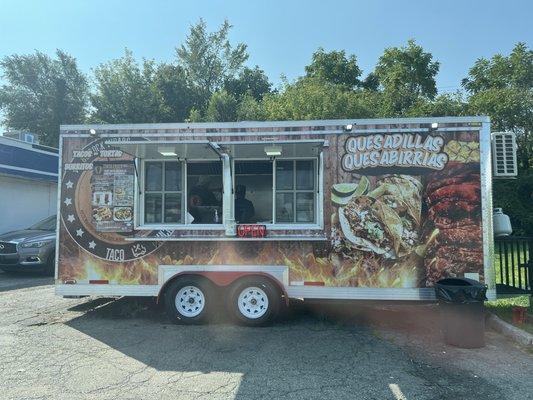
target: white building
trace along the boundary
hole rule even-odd
[[[41,219],[56,213],[57,201],[58,157],[57,149],[0,136],[0,233],[28,227]]]

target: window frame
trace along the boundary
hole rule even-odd
[[[323,216],[323,160],[322,151],[318,156],[302,157],[285,157],[281,156],[277,157],[233,158],[231,166],[232,170],[232,215],[234,215],[235,190],[236,186],[235,162],[252,161],[272,161],[272,219],[273,223],[269,224],[265,224],[268,230],[312,230],[323,229],[324,225]],[[281,193],[293,193],[293,199],[296,200],[296,193],[302,192],[313,193],[314,215],[314,222],[276,222],[276,165],[277,161],[293,161],[293,189],[289,190],[280,190]],[[295,183],[296,178],[295,169],[295,161],[313,161],[314,180],[313,178],[314,187],[310,190],[297,190]],[[296,202],[294,206],[296,209]]]
[[[160,157],[162,158],[140,158],[136,160],[136,166],[138,169],[138,181],[134,186],[140,190],[136,190],[135,202],[136,210],[134,214],[136,218],[134,223],[135,229],[142,230],[164,230],[168,229],[175,230],[225,230],[224,217],[220,214],[221,223],[217,224],[186,224],[186,218],[188,211],[187,192],[188,194],[187,164],[201,162],[220,162],[222,165],[222,160],[218,159],[173,159]],[[165,193],[178,193],[181,191],[164,191],[164,177],[165,173],[164,162],[176,162],[181,164],[182,190],[181,207],[183,218],[181,223],[164,223],[164,197]],[[147,193],[162,193],[162,222],[154,223],[149,223],[145,222],[145,197]],[[162,191],[146,191],[146,186],[145,182],[146,174],[146,164],[152,162],[163,162],[162,179]]]

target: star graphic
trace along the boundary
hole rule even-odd
[[[68,206],[72,204],[72,200],[71,198],[67,198],[64,200],[64,204]]]
[[[67,219],[71,224],[75,219],[75,218],[71,213],[70,215],[68,215]]]
[[[73,182],[71,182],[70,180],[66,182],[66,188],[69,189],[73,188]]]
[[[96,243],[94,241],[90,241],[92,242],[89,242],[89,247],[90,249],[94,249],[96,247]]]
[[[76,231],[76,235],[80,237],[82,237],[82,236],[84,232],[81,228],[77,230]]]

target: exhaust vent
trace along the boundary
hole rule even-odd
[[[515,177],[517,174],[517,166],[516,147],[515,134],[512,132],[494,132],[491,136],[493,161],[493,173],[494,177]]]

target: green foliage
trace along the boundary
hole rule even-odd
[[[226,90],[223,90],[213,93],[209,101],[206,112],[205,121],[221,122],[234,121],[236,120],[237,115],[236,111],[238,102],[233,95],[229,93]]]
[[[226,19],[217,31],[211,33],[207,31],[207,26],[204,20],[200,19],[198,23],[192,26],[184,44],[176,49],[179,64],[184,70],[188,80],[200,91],[205,98],[209,98],[211,94],[220,89],[225,81],[234,77],[243,69],[244,64],[248,58],[247,46],[242,43],[232,46],[228,38],[229,31],[232,27]]]
[[[242,98],[237,107],[237,114],[236,116],[238,121],[244,121],[265,120],[264,111],[262,107],[262,103],[256,100],[251,94],[247,93]]]
[[[246,67],[241,71],[237,77],[228,77],[224,83],[224,89],[233,95],[235,98],[240,99],[247,94],[251,95],[256,101],[262,100],[263,96],[271,91],[271,84],[263,70],[262,70],[257,66],[253,69]]]
[[[95,122],[118,123],[131,123],[154,122],[158,116],[158,105],[153,94],[152,87],[155,80],[156,67],[154,61],[144,60],[141,65],[134,59],[131,51],[127,50],[124,56],[101,65],[94,70],[95,78],[95,92],[91,97],[91,101],[94,108],[91,118]]]
[[[531,171],[521,173],[516,180],[493,180],[493,206],[502,208],[510,217],[514,233],[520,235],[533,235],[533,171]]]
[[[431,53],[425,52],[423,48],[416,44],[414,40],[409,40],[407,46],[387,48],[379,60],[375,70],[375,75],[381,86],[383,88],[385,112],[389,115],[400,115],[407,109],[414,105],[420,97],[432,99],[436,96],[437,92],[435,78],[439,70],[440,63],[433,60]]]
[[[170,64],[160,64],[155,71],[152,87],[152,91],[157,107],[157,118],[159,122],[169,122],[184,121],[190,113],[192,108],[200,103],[200,99],[198,93],[187,80],[185,72],[182,67]]]
[[[521,89],[531,89],[533,81],[533,51],[529,49],[525,43],[520,42],[516,44],[510,55],[507,57],[498,54],[494,56],[489,60],[482,58],[478,59],[469,71],[469,76],[462,81],[463,86],[471,93],[475,94],[481,91],[492,89],[504,89],[508,88]]]
[[[352,89],[361,84],[359,78],[362,72],[358,66],[355,55],[351,55],[347,58],[345,51],[337,51],[325,52],[324,48],[319,48],[312,56],[312,60],[311,64],[305,67],[306,76],[310,78],[317,78],[333,84],[342,85],[350,89]]]
[[[410,108],[405,111],[404,115],[414,117],[432,116],[436,117],[441,116],[457,116],[466,115],[468,112],[468,104],[465,100],[460,92],[453,94],[443,94],[436,97],[432,100],[420,97],[416,101]]]
[[[75,58],[60,50],[57,50],[55,59],[38,51],[33,54],[25,55],[15,55],[4,57],[0,62],[3,73],[3,78],[6,83],[0,87],[0,109],[4,114],[3,124],[8,128],[26,130],[40,134],[41,144],[57,147],[60,124],[67,124],[80,123],[84,121],[88,102],[88,85],[86,77],[78,68]]]
[[[369,118],[375,116],[378,109],[379,95],[368,91],[347,91],[343,85],[336,85],[318,78],[303,78],[292,84],[287,84],[280,93],[266,95],[263,101],[263,106],[266,119],[275,120],[333,119],[338,118]]]

